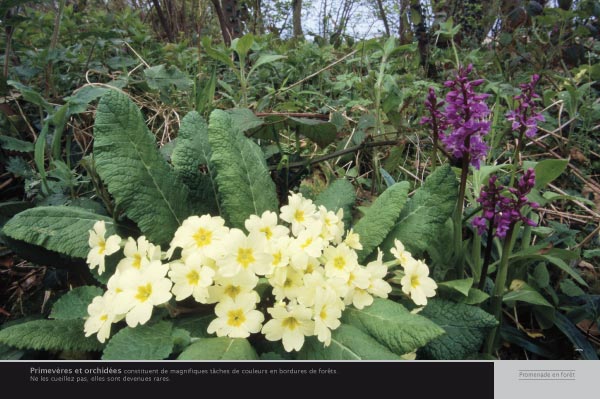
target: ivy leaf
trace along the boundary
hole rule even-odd
[[[212,150],[211,161],[215,167],[219,193],[221,198],[222,211],[232,227],[243,228],[245,220],[252,214],[259,215],[268,210],[276,211],[279,206],[274,183],[270,176],[262,151],[257,144],[232,128],[230,114],[220,110],[216,110],[211,113],[209,125],[209,140]]]
[[[111,218],[94,213],[84,209],[70,206],[41,206],[23,211],[16,215],[6,223],[3,229],[3,233],[12,238],[43,247],[43,248],[76,258],[86,258],[89,251],[88,239],[90,230],[97,221],[105,221],[107,237],[116,233],[115,225]]]
[[[83,328],[84,324],[84,320],[35,320],[11,326],[4,329],[0,330],[0,343],[22,349],[28,349],[52,351],[61,351],[65,350],[78,351],[100,351],[104,346],[94,337],[85,337]]]
[[[49,316],[50,318],[63,320],[82,319],[88,316],[87,308],[94,298],[103,294],[103,290],[99,287],[93,286],[83,286],[81,287],[77,287],[63,295],[61,298],[56,301]]]
[[[314,337],[307,338],[303,347],[298,356],[299,359],[317,360],[398,360],[401,358],[389,350],[389,349],[382,345],[369,335],[355,327],[350,325],[343,324],[333,331],[330,345],[326,347],[323,343],[319,341]]]
[[[176,174],[157,151],[155,139],[146,126],[142,114],[135,104],[124,94],[115,90],[111,90],[101,97],[98,107],[94,129],[94,154],[97,172],[107,185],[109,191],[114,197],[119,208],[123,210],[128,217],[135,222],[150,241],[160,245],[168,244],[183,220],[192,213],[189,207],[187,186],[183,185]]]
[[[344,312],[342,319],[345,323],[352,325],[375,338],[378,342],[384,345],[397,355],[402,355],[412,352],[426,344],[433,339],[443,334],[444,330],[423,316],[409,312],[403,305],[389,300],[376,298],[372,305],[361,310],[349,306]]]
[[[439,326],[447,333],[429,342],[421,351],[424,357],[434,359],[463,359],[467,356],[479,350],[489,329],[497,325],[497,321],[493,316],[477,307],[452,302],[440,299],[430,299],[427,306],[419,313],[435,322]]]
[[[208,140],[208,127],[205,121],[198,112],[192,111],[182,119],[175,148],[170,156],[174,168],[190,192],[190,201],[194,207],[194,213],[199,214],[218,213],[217,196],[217,185],[214,179],[214,171],[209,161],[211,156],[211,149]],[[206,175],[200,172],[201,167],[205,167],[207,171]]]
[[[455,206],[458,192],[458,186],[456,177],[449,165],[443,165],[435,170],[425,181],[422,187],[418,189],[414,195],[403,209],[396,225],[384,242],[382,246],[386,253],[394,246],[394,239],[399,239],[413,255],[421,254],[431,245],[435,245],[446,220],[451,216]]]
[[[387,236],[396,223],[401,211],[405,204],[408,198],[409,182],[401,182],[392,185],[381,194],[370,207],[365,210],[365,214],[354,227],[354,231],[359,234],[363,249],[358,252],[360,262],[366,259]]]
[[[110,339],[103,353],[102,360],[159,360],[164,359],[169,356],[173,349],[174,345],[172,334],[173,324],[166,321],[161,321],[155,324],[138,326],[135,328],[127,327],[121,330]]]
[[[200,338],[187,348],[179,355],[178,360],[258,360],[258,356],[249,342],[245,339],[235,338],[220,337],[216,338]]]

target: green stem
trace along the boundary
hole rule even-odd
[[[518,170],[520,165],[518,158],[519,158],[522,143],[523,139],[524,131],[523,127],[520,131],[518,140],[515,147],[515,151],[513,157],[513,162],[510,181],[508,187],[513,187],[517,170]]]
[[[464,201],[469,167],[469,155],[465,154],[462,161],[461,178],[454,218],[454,243],[457,278],[461,279],[464,273],[464,257],[462,239],[462,221]]]
[[[496,276],[495,285],[492,298],[491,299],[491,309],[492,313],[498,322],[498,325],[490,331],[485,344],[485,353],[492,355],[501,324],[502,299],[506,286],[508,272],[509,260],[514,242],[512,238],[515,226],[513,224],[509,229],[506,235],[503,247],[502,255]]]
[[[478,287],[481,291],[484,288],[490,261],[491,259],[491,253],[493,245],[493,224],[491,221],[488,229],[488,233],[485,252],[484,257],[483,265],[480,276]]]

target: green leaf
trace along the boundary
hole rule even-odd
[[[258,360],[258,357],[254,349],[246,339],[221,337],[219,338],[200,338],[187,348],[179,355],[178,360]]]
[[[363,248],[358,254],[361,262],[369,256],[381,243],[387,236],[396,223],[405,204],[408,198],[409,182],[400,182],[391,186],[383,192],[365,212],[364,216],[358,221],[354,227],[354,231],[359,234]]]
[[[456,177],[449,165],[443,165],[435,170],[425,181],[422,187],[418,189],[414,195],[403,209],[396,225],[383,243],[382,248],[387,254],[394,245],[394,239],[399,239],[414,256],[423,253],[429,246],[436,244],[446,221],[452,214],[455,207],[458,191],[458,186]]]
[[[551,182],[561,175],[567,167],[569,161],[565,159],[548,159],[538,162],[535,166],[535,188],[540,189],[545,187]],[[527,165],[523,166],[527,168]]]
[[[154,90],[159,90],[167,93],[171,91],[173,86],[180,91],[187,91],[193,86],[193,81],[176,67],[172,66],[167,67],[164,65],[159,65],[144,69],[144,74],[149,87]]]
[[[237,53],[241,60],[244,60],[248,53],[254,42],[254,36],[251,34],[247,34],[239,38],[234,39],[231,43],[231,48]]]
[[[4,150],[25,153],[34,152],[34,144],[30,142],[21,140],[8,136],[0,136],[0,147],[4,149]]]
[[[257,128],[265,124],[264,120],[256,116],[250,109],[244,108],[236,108],[225,111],[231,116],[232,128],[242,133],[246,132],[248,130]]]
[[[88,242],[89,232],[97,221],[105,221],[106,231],[106,237],[116,233],[114,222],[111,218],[93,213],[82,208],[62,206],[42,206],[26,210],[16,215],[6,223],[3,229],[4,234],[14,239],[43,247],[50,250],[77,258],[86,258],[89,251],[89,246]]]
[[[543,306],[547,307],[554,308],[552,304],[551,304],[539,293],[536,290],[525,283],[520,284],[518,289],[508,292],[503,295],[503,302],[510,304],[516,301],[524,302],[529,304]]]
[[[563,259],[572,260],[578,258],[578,255],[576,251],[568,251],[557,248],[553,248],[547,251],[542,244],[539,246],[531,247],[513,254],[510,256],[510,260],[536,260],[545,261],[558,267],[569,275],[580,284],[587,287],[587,284],[576,270],[567,264]]]
[[[215,319],[215,314],[210,314],[208,315],[198,315],[192,316],[182,317],[175,319],[174,324],[175,327],[187,330],[190,333],[191,337],[200,338],[206,338],[210,336],[207,332],[208,325]]]
[[[393,353],[387,348],[383,346],[372,337],[354,326],[343,324],[332,332],[331,343],[327,347],[321,342],[314,337],[307,338],[302,349],[298,354],[298,359],[319,360],[400,360],[399,356]]]
[[[314,202],[318,206],[322,205],[329,211],[337,212],[339,209],[343,209],[344,217],[344,221],[346,225],[349,225],[349,221],[351,220],[352,210],[356,197],[354,186],[347,179],[337,179],[332,183],[322,192],[318,195]]]
[[[102,360],[159,360],[167,358],[173,350],[174,343],[172,337],[172,333],[173,323],[162,321],[155,324],[138,326],[135,328],[127,327],[121,330],[110,339],[102,355]]]
[[[187,187],[181,183],[177,175],[169,166],[157,150],[154,138],[146,126],[140,110],[125,94],[113,90],[105,94],[99,102],[94,129],[94,154],[97,172],[107,185],[109,191],[114,197],[119,208],[124,210],[125,214],[138,225],[142,232],[150,241],[163,246],[170,242],[176,230],[184,219],[192,213],[189,206]]]
[[[14,87],[15,89],[19,90],[24,100],[39,106],[45,110],[49,115],[53,110],[53,106],[44,99],[40,93],[33,89],[17,81],[9,80],[8,79],[7,84]]]
[[[281,59],[283,59],[287,57],[283,55],[265,54],[263,54],[259,56],[259,57],[254,63],[252,67],[248,73],[248,77],[260,66],[266,64],[272,63]]]
[[[570,297],[576,297],[585,295],[585,292],[572,281],[573,280],[567,279],[565,279],[560,282],[560,288],[561,292]]]
[[[473,284],[473,278],[466,278],[468,279],[455,280],[438,283],[439,287],[445,287],[451,289],[460,293],[464,296],[467,297]]]
[[[598,360],[598,355],[588,340],[580,331],[566,316],[559,312],[555,312],[555,324],[572,343],[575,348],[584,360]]]
[[[483,302],[489,298],[488,294],[480,290],[475,288],[471,288],[468,293],[468,296],[465,298],[463,297],[459,299],[459,302],[462,303],[469,305],[474,305],[479,304]]]
[[[426,358],[447,360],[456,359],[463,359],[468,355],[479,350],[484,340],[489,328],[496,326],[497,322],[493,316],[477,307],[452,302],[440,299],[430,299],[428,304],[419,314],[429,318],[444,330],[445,334],[427,344],[421,351]]]
[[[207,55],[212,58],[223,63],[231,68],[235,68],[235,65],[232,60],[228,54],[212,47],[210,43],[210,38],[208,35],[203,37],[202,41],[202,45]]]
[[[296,130],[300,134],[308,138],[323,148],[337,139],[337,127],[331,122],[305,118],[289,117],[287,123],[291,128]]]
[[[35,320],[11,326],[4,329],[0,330],[0,343],[22,349],[28,349],[54,351],[72,350],[73,351],[98,351],[102,349],[103,345],[94,337],[85,337],[83,328],[84,324],[84,320]]]
[[[103,291],[100,287],[94,286],[81,286],[73,289],[65,294],[59,299],[55,303],[52,308],[49,318],[63,320],[82,319],[88,316],[87,307],[95,297],[103,295]]]
[[[195,214],[218,213],[217,195],[217,184],[213,177],[213,171],[210,163],[211,149],[208,140],[208,127],[204,119],[196,111],[192,111],[182,119],[176,145],[171,156],[173,167],[190,191],[190,201],[193,205]],[[206,175],[200,172],[200,167],[206,167]]]
[[[360,310],[353,307],[347,307],[342,316],[343,322],[354,326],[373,337],[380,343],[384,345],[397,355],[410,353],[423,346],[433,339],[441,335],[444,331],[434,323],[421,315],[411,313],[401,304],[388,300],[376,298],[372,305]]]
[[[232,128],[230,114],[220,110],[216,110],[211,113],[209,127],[209,140],[212,150],[211,161],[215,167],[219,193],[221,198],[222,210],[232,227],[243,228],[245,220],[252,214],[259,215],[268,210],[276,211],[279,206],[274,183],[270,176],[262,151],[254,142]]]
[[[14,216],[21,212],[33,207],[35,205],[29,202],[15,201],[8,201],[0,203],[0,229],[9,220]]]

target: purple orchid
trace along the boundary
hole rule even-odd
[[[530,138],[534,137],[537,132],[537,124],[545,120],[543,116],[538,110],[537,101],[540,97],[535,91],[535,86],[539,79],[539,75],[533,74],[529,83],[519,85],[522,93],[514,97],[517,104],[516,109],[508,112],[506,116],[508,120],[512,121],[512,131],[519,131],[524,128],[525,135]]]

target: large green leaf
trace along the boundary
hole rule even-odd
[[[418,189],[402,210],[396,226],[390,233],[382,245],[387,253],[394,244],[394,239],[398,239],[414,254],[419,254],[427,250],[430,245],[435,245],[438,240],[446,220],[451,216],[456,204],[458,189],[457,178],[448,164],[436,169],[426,180],[422,187]]]
[[[213,177],[212,165],[210,163],[211,150],[208,140],[208,127],[205,121],[198,112],[192,111],[182,119],[176,144],[171,156],[171,160],[174,168],[190,191],[190,201],[196,214],[202,214],[218,212],[217,197],[217,187]],[[201,167],[206,168],[206,174],[200,172]]]
[[[200,338],[191,345],[179,355],[178,360],[258,360],[258,357],[254,349],[246,339],[221,337],[219,338]]]
[[[361,310],[349,306],[343,313],[343,321],[358,328],[373,337],[380,343],[384,345],[397,355],[402,355],[412,352],[428,343],[428,342],[444,333],[444,330],[423,316],[409,312],[403,305],[389,300],[376,298],[372,305]]]
[[[352,214],[352,208],[356,199],[356,195],[354,187],[347,179],[338,179],[333,182],[322,192],[318,195],[314,202],[317,206],[321,205],[330,211],[336,212],[340,209],[343,209],[344,217],[344,221],[347,227],[350,222]]]
[[[102,360],[160,360],[169,356],[173,349],[174,345],[172,334],[173,323],[162,321],[155,324],[138,326],[136,328],[126,327],[113,336],[108,343],[103,353]]]
[[[144,70],[146,81],[149,87],[154,90],[159,90],[167,93],[171,91],[173,86],[180,91],[185,91],[190,89],[193,85],[193,81],[176,67],[174,66],[157,65],[157,66],[150,67]]]
[[[326,346],[314,337],[308,338],[298,356],[299,359],[319,360],[398,360],[401,358],[392,352],[369,335],[355,327],[350,325],[343,324],[332,332],[332,336],[330,345]]]
[[[0,343],[19,348],[54,351],[68,350],[77,351],[98,351],[102,349],[103,345],[94,337],[85,338],[83,328],[84,320],[35,320],[11,326],[4,329],[0,330]]]
[[[247,131],[261,126],[265,124],[265,121],[254,114],[254,112],[249,109],[245,108],[236,108],[225,111],[231,116],[232,128],[242,133]]]
[[[123,93],[114,90],[105,94],[99,102],[94,129],[94,154],[97,172],[107,185],[109,191],[114,197],[119,208],[123,210],[128,217],[136,223],[149,240],[161,245],[169,243],[175,231],[184,219],[192,213],[189,206],[187,188],[157,151],[155,140],[145,124],[141,112],[133,102]]]
[[[94,298],[103,294],[103,290],[99,287],[95,286],[84,286],[80,287],[77,287],[65,294],[58,300],[55,303],[49,316],[50,318],[63,320],[82,319],[88,316],[87,308]]]
[[[82,208],[62,206],[42,206],[23,211],[7,222],[3,229],[3,233],[14,239],[23,241],[27,243],[37,245],[50,250],[77,258],[86,258],[89,251],[88,239],[90,230],[97,221],[104,221],[106,228],[106,236],[117,233],[112,219],[91,212]]]
[[[210,336],[207,332],[208,325],[217,317],[213,314],[207,315],[195,315],[184,317],[179,317],[174,320],[174,326],[178,328],[186,330],[190,333],[191,337],[200,338],[206,338]]]
[[[8,151],[14,151],[23,153],[34,152],[34,144],[31,142],[25,141],[8,136],[0,136],[0,147]]]
[[[212,150],[211,162],[214,164],[223,213],[229,221],[232,227],[243,228],[245,220],[252,214],[260,215],[267,210],[276,211],[278,207],[278,202],[274,183],[271,178],[261,149],[254,142],[232,128],[230,114],[220,110],[216,110],[211,113],[209,127],[209,140]]]
[[[494,327],[497,323],[496,319],[488,313],[477,307],[452,302],[440,299],[430,299],[428,305],[419,313],[432,320],[439,326],[443,328],[446,333],[430,342],[421,350],[424,357],[428,358],[449,360],[454,359],[463,359],[468,355],[478,351],[483,342],[489,328]]]
[[[408,198],[409,182],[400,182],[391,186],[382,193],[369,208],[366,209],[364,215],[354,227],[354,231],[360,235],[363,248],[359,253],[359,261],[366,259],[387,236],[395,224]]]
[[[587,338],[582,333],[573,322],[560,312],[555,312],[555,324],[567,338],[571,341],[575,348],[585,360],[598,360],[598,354]]]

